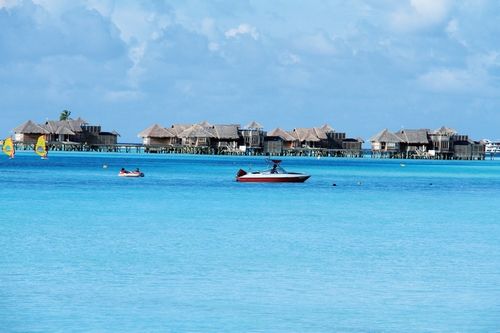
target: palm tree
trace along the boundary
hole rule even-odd
[[[60,119],[60,121],[72,119],[70,118],[71,112],[72,111],[64,110],[63,110],[60,115],[59,121]]]

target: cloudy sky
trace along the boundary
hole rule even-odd
[[[8,136],[13,128],[29,118],[39,122],[56,118],[63,109],[72,110],[72,115],[121,133],[123,142],[138,142],[137,133],[154,122],[162,124],[202,122],[245,124],[256,119],[269,130],[277,126],[287,129],[328,124],[353,136],[369,137],[382,129],[453,127],[476,138],[500,138],[500,2],[496,0],[364,0],[272,0],[99,1],[95,0],[0,0],[0,136]]]

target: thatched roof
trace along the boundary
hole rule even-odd
[[[316,131],[316,129],[312,128],[295,128],[291,133],[291,135],[297,139],[297,140],[302,142],[307,141],[317,142],[321,140],[320,139],[319,135],[324,135],[326,139],[326,135],[323,133],[318,133],[322,131]]]
[[[239,139],[239,135],[238,130],[241,126],[237,124],[233,124],[231,125],[214,125],[213,127],[213,131],[215,135],[218,139]]]
[[[138,136],[141,137],[146,138],[144,137],[164,138],[175,137],[175,134],[158,124],[154,124],[146,129],[139,133]]]
[[[321,127],[319,128],[325,132],[325,133],[334,132],[336,131],[328,124],[325,124]]]
[[[372,142],[379,142],[394,143],[398,143],[402,142],[401,138],[396,135],[395,134],[388,131],[388,129],[384,129],[369,140]]]
[[[49,131],[39,125],[35,124],[33,121],[29,120],[28,121],[17,127],[13,129],[15,133],[28,134],[49,134]]]
[[[193,126],[192,124],[173,124],[169,130],[171,132],[175,135],[177,136],[184,131],[189,128]]]
[[[455,129],[442,126],[442,127],[433,131],[433,134],[442,135],[446,135],[451,136],[457,134],[457,132]]]
[[[204,121],[198,124],[201,126],[206,128],[207,127],[212,127],[212,126],[209,122],[205,120],[206,121]]]
[[[64,135],[75,135],[75,133],[68,128],[66,127],[60,126],[62,127],[57,128],[57,131],[56,129],[55,134]]]
[[[312,128],[311,131],[311,133],[320,139],[326,140],[327,138],[328,140],[327,132],[321,128]]]
[[[80,118],[78,118],[75,120],[71,119],[59,121],[54,121],[50,120],[45,122],[46,123],[40,126],[42,126],[46,129],[52,134],[58,134],[57,131],[61,132],[60,128],[65,128],[75,133],[82,132],[82,126],[86,125],[87,123],[86,121]]]
[[[414,144],[427,144],[429,143],[428,136],[428,131],[424,129],[410,130],[412,129],[405,129],[395,133],[402,141],[407,143]]]
[[[246,125],[245,128],[248,129],[263,129],[263,126],[259,123],[255,121],[252,121],[252,122]]]
[[[280,137],[282,140],[287,141],[294,141],[296,140],[292,135],[285,131],[280,128],[277,128],[267,133],[267,136],[270,137]]]
[[[214,138],[215,134],[199,125],[200,124],[195,124],[181,132],[178,136],[178,137],[183,138]]]

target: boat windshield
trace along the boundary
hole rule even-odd
[[[279,164],[280,163],[273,163],[272,167],[264,172],[267,172],[273,174],[285,174],[287,173],[285,169],[282,168]]]

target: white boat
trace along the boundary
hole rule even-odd
[[[118,173],[119,178],[120,177],[129,177],[133,178],[144,177],[144,173],[140,171],[136,170],[137,171],[130,171],[123,169]]]
[[[483,139],[485,140],[481,140],[485,143],[485,153],[488,154],[493,154],[500,153],[500,140],[493,140]]]
[[[281,160],[269,160],[270,163],[272,163],[272,167],[266,170],[254,172],[248,172],[242,169],[239,170],[236,176],[236,181],[241,182],[295,182],[303,182],[310,178],[310,175],[302,173],[290,172],[287,171],[280,166]]]

